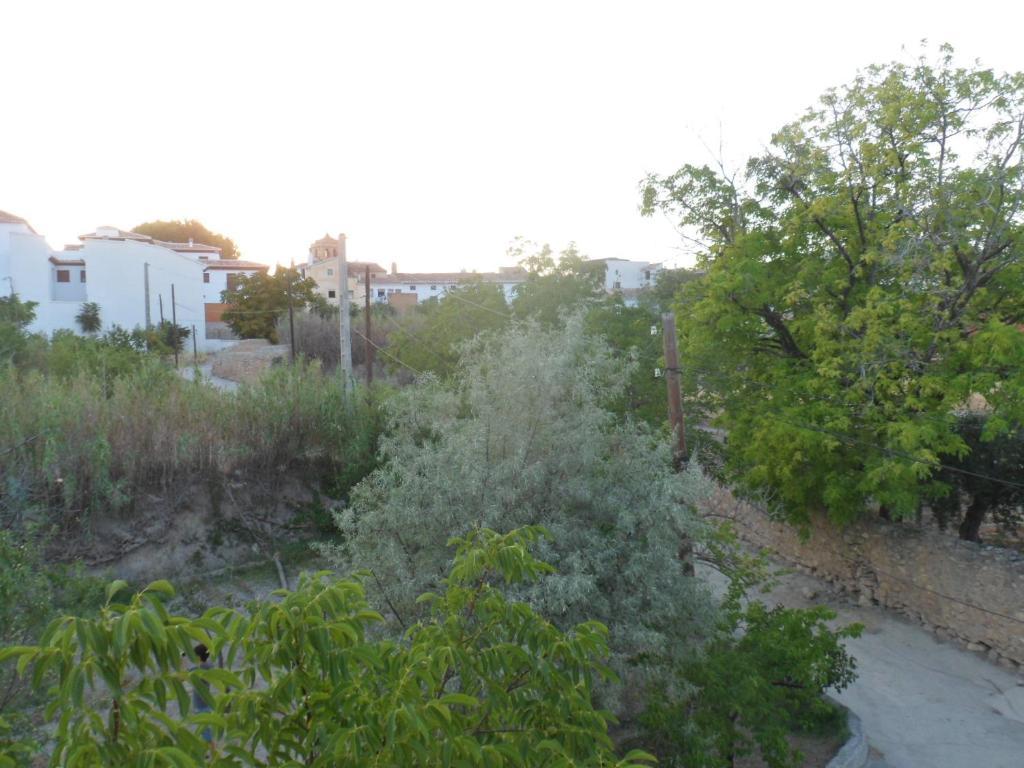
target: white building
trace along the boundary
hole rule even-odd
[[[391,295],[415,295],[417,303],[433,298],[442,297],[446,291],[460,285],[479,283],[498,285],[502,288],[506,301],[511,302],[514,297],[516,288],[526,280],[526,272],[516,267],[501,268],[495,273],[460,272],[452,273],[398,273],[392,264],[392,273],[372,276],[370,286],[371,298],[378,303],[388,303]],[[359,276],[360,283],[365,278]]]
[[[596,264],[603,263],[605,267],[604,286],[605,291],[610,294],[621,293],[626,304],[631,306],[635,305],[640,291],[654,286],[658,272],[662,269],[661,263],[654,263],[615,258],[592,259],[588,263]]]
[[[162,306],[164,319],[170,320],[174,317],[179,325],[196,329],[197,346],[204,350],[206,341],[203,284],[204,265],[198,259],[155,242],[150,238],[110,227],[103,227],[80,237],[81,243],[55,252],[24,219],[0,212],[0,295],[17,294],[21,299],[36,302],[36,318],[29,330],[49,334],[62,329],[78,331],[75,316],[86,301],[98,304],[103,329],[108,330],[115,325],[130,329],[160,322]],[[149,300],[147,309],[147,270]]]

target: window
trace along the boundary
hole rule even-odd
[[[650,281],[651,277],[651,273],[650,270],[645,270],[644,275],[645,282],[646,281]]]
[[[70,283],[70,270],[64,269],[57,269],[56,272],[56,283]]]
[[[86,272],[84,269],[80,271],[80,282],[82,283],[86,283]]]
[[[437,290],[437,285],[431,285],[430,288],[430,290],[435,291]]]
[[[226,276],[226,283],[228,291],[235,291],[238,287],[239,279],[242,275],[239,273],[228,273]]]
[[[209,283],[210,281],[210,275],[208,272],[204,272],[203,277],[203,282],[205,283]]]
[[[619,281],[615,281],[613,285],[613,289],[616,290],[621,290],[621,282]]]
[[[378,289],[377,292],[377,297],[380,298],[384,298],[385,296],[385,290],[383,289]]]
[[[414,285],[410,285],[409,288],[411,290],[416,290],[416,286]]]
[[[328,298],[332,299],[336,298],[336,291],[334,290],[329,290],[328,293]]]
[[[330,277],[334,276],[334,270],[330,268],[328,268],[327,271],[327,276]]]

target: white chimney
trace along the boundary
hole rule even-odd
[[[391,274],[396,276],[397,272],[397,262],[392,261],[391,266]]]

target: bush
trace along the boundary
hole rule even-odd
[[[166,582],[155,583],[126,604],[110,601],[95,621],[68,617],[54,624],[43,645],[0,650],[0,659],[18,659],[35,673],[52,669],[59,678],[50,695],[56,724],[52,764],[223,766],[505,765],[510,766],[636,766],[654,759],[638,751],[617,759],[607,732],[610,716],[594,708],[590,689],[605,674],[605,627],[589,621],[561,632],[526,605],[509,598],[501,586],[539,579],[553,569],[529,555],[528,549],[541,531],[527,529],[501,535],[483,529],[455,542],[457,554],[438,595],[423,595],[431,614],[397,642],[373,638],[372,626],[381,618],[368,607],[360,581],[331,579],[326,572],[303,577],[296,592],[278,591],[274,600],[252,603],[246,612],[214,608],[197,621],[167,614],[165,599],[174,592]],[[226,667],[181,669],[182,655],[195,661],[194,644],[202,641]],[[213,707],[207,714],[194,712],[186,685]],[[207,728],[215,743],[209,746],[199,735]]]
[[[629,676],[627,690],[639,695],[645,681],[661,679],[672,661],[686,657],[710,620],[712,607],[701,583],[685,574],[678,552],[685,536],[699,533],[690,506],[705,490],[698,468],[682,476],[672,471],[670,445],[641,427],[620,421],[599,404],[611,400],[623,382],[623,367],[599,341],[586,337],[579,316],[562,329],[545,330],[531,324],[480,340],[467,352],[455,392],[427,380],[395,397],[389,413],[389,434],[382,441],[383,465],[354,489],[351,504],[338,519],[344,543],[327,549],[345,567],[372,569],[376,597],[406,626],[422,613],[415,596],[440,584],[448,562],[447,540],[482,526],[499,530],[539,524],[552,531],[554,539],[540,548],[545,558],[559,565],[559,574],[522,589],[520,595],[563,627],[591,617],[608,624],[614,669]]]
[[[854,680],[856,663],[841,642],[845,638],[859,636],[862,627],[856,624],[834,631],[826,624],[837,615],[827,608],[794,609],[777,606],[770,609],[757,600],[742,601],[743,590],[750,582],[735,578],[727,596],[716,636],[696,655],[676,667],[677,689],[689,689],[692,695],[679,699],[664,691],[652,696],[642,717],[645,742],[657,750],[664,766],[684,768],[733,768],[736,758],[757,752],[768,768],[796,768],[802,764],[802,755],[790,747],[787,737],[792,731],[813,731],[836,727],[838,718],[835,707],[822,697],[826,689],[842,690]]]

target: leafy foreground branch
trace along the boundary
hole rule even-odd
[[[372,631],[382,618],[368,607],[360,576],[338,580],[326,572],[305,576],[296,591],[278,591],[274,601],[252,603],[246,612],[216,607],[197,619],[168,614],[165,602],[174,594],[170,583],[157,581],[126,603],[114,601],[124,582],[111,583],[106,604],[96,619],[66,617],[53,622],[37,645],[0,650],[0,662],[12,662],[40,688],[49,687],[48,717],[57,723],[50,765],[235,766],[491,765],[496,766],[638,766],[654,760],[639,750],[618,759],[607,731],[612,717],[592,706],[591,684],[612,674],[605,665],[607,629],[597,622],[585,622],[563,633],[525,604],[508,600],[501,585],[536,580],[554,569],[530,555],[528,549],[543,531],[529,526],[503,535],[483,529],[453,541],[458,551],[441,592],[419,597],[431,607],[430,617],[411,627],[400,641],[377,639]],[[199,667],[193,646],[204,643],[223,666]],[[211,707],[209,712],[196,712],[191,692]],[[13,757],[0,755],[0,765],[16,765]]]

